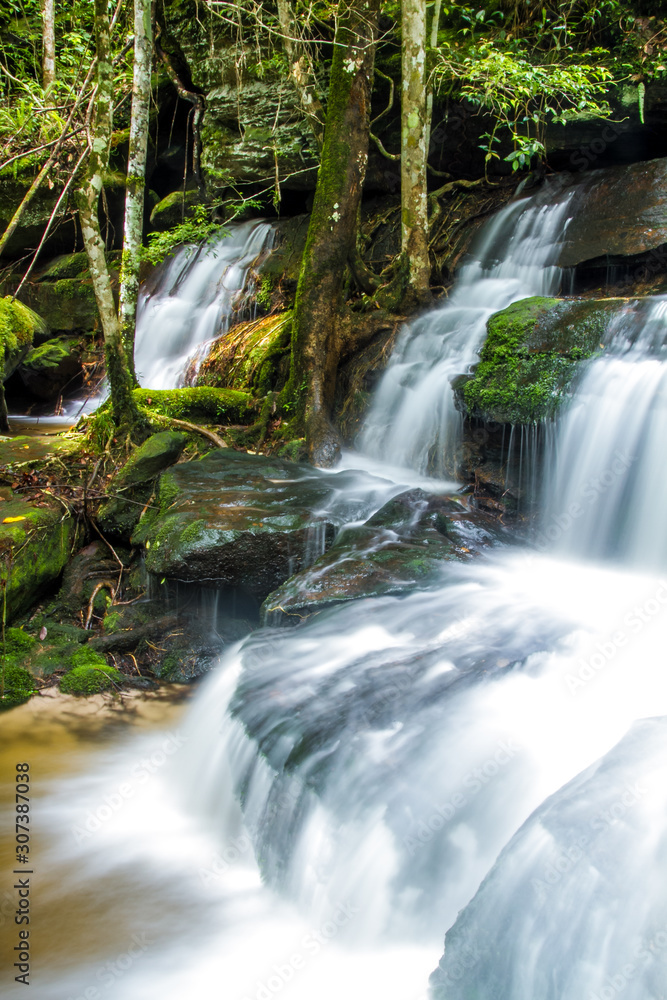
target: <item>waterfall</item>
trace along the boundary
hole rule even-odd
[[[604,352],[590,364],[560,425],[546,484],[542,537],[552,541],[559,551],[594,558],[611,558],[622,563],[663,569],[667,567],[667,522],[661,504],[667,484],[664,463],[664,448],[667,437],[667,303],[666,297],[630,303],[610,327]]]
[[[667,975],[665,720],[667,716],[667,557],[662,499],[665,299],[629,305],[609,328],[601,356],[590,362],[557,428],[546,490],[549,501],[539,547],[498,550],[487,558],[443,565],[442,578],[405,596],[359,600],[326,610],[294,629],[259,629],[227,651],[202,687],[155,773],[139,784],[151,754],[148,738],[129,740],[85,777],[75,775],[60,782],[39,806],[51,833],[39,906],[76,909],[94,884],[111,907],[107,930],[116,936],[84,954],[60,954],[52,978],[40,980],[40,1000],[75,998],[103,982],[105,1000],[179,1000],[188,995],[235,1000],[368,1000],[468,1000],[664,1000]],[[485,227],[475,261],[467,266],[448,303],[405,330],[364,431],[364,446],[377,457],[425,470],[446,462],[457,433],[448,380],[474,361],[488,314],[524,295],[556,291],[560,275],[553,262],[572,207],[569,196],[546,205],[547,195],[512,204]],[[358,518],[401,490],[377,466],[372,487],[350,473],[331,472],[331,505],[341,518]],[[103,972],[136,927],[149,934],[147,948],[116,976]],[[191,267],[180,258],[168,266],[174,289],[185,289]],[[187,355],[190,342],[174,347],[173,358]],[[92,833],[79,832],[105,809]]]
[[[548,185],[536,196],[508,204],[483,229],[469,263],[462,266],[447,302],[405,327],[379,385],[360,438],[360,449],[369,455],[424,473],[439,475],[452,474],[456,449],[460,438],[461,418],[455,407],[450,383],[452,378],[469,370],[485,337],[487,321],[492,314],[527,296],[558,294],[563,273],[556,263],[570,215],[574,191],[562,195],[558,185]]]
[[[138,304],[135,350],[135,363],[138,377],[142,385],[156,389],[167,389],[182,385],[189,366],[197,356],[201,359],[208,345],[227,330],[234,319],[243,318],[243,308],[253,289],[250,269],[256,265],[261,254],[270,248],[273,231],[271,224],[254,221],[225,228],[215,240],[197,247],[184,246],[142,286]]]

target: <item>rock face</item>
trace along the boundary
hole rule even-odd
[[[584,360],[599,351],[608,336],[611,321],[635,305],[628,299],[568,300],[534,297],[513,304],[489,319],[487,338],[480,353],[481,360],[472,375],[461,376],[454,384],[457,405],[467,416],[498,423],[531,424],[554,416]]]
[[[620,167],[595,171],[576,179],[580,187],[576,195],[575,210],[568,226],[558,262],[561,267],[571,267],[601,257],[625,257],[639,255],[655,250],[667,243],[667,159],[662,158]]]
[[[164,7],[165,27],[161,42],[172,58],[186,63],[194,86],[205,97],[206,109],[202,129],[202,165],[208,193],[216,197],[232,183],[239,184],[271,184],[278,173],[282,189],[304,191],[313,190],[316,182],[317,162],[315,142],[310,129],[297,108],[296,95],[290,83],[281,77],[271,65],[268,52],[259,52],[260,66],[240,68],[233,37],[221,19],[200,20],[195,0],[168,0]]]
[[[443,562],[467,559],[499,539],[499,528],[492,520],[479,512],[469,510],[455,499],[430,495],[417,488],[396,496],[362,525],[345,528],[339,535],[331,548],[312,565],[289,579],[266,599],[262,607],[262,618],[265,624],[297,624],[306,617],[332,605],[352,600],[408,592],[416,585],[422,588],[430,582],[441,579]]]
[[[60,337],[50,339],[29,352],[20,365],[19,372],[23,383],[30,393],[37,398],[47,400],[56,398],[64,388],[82,374],[82,364],[90,346],[87,338],[77,337]]]
[[[161,476],[157,508],[146,513],[139,524],[131,540],[144,545],[147,571],[172,579],[243,588],[258,599],[262,599],[295,572],[314,561],[333,540],[335,525],[319,512],[330,492],[326,476],[290,462],[266,459],[229,451],[217,451],[200,461],[183,463]]]

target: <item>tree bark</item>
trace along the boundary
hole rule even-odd
[[[97,61],[97,86],[88,167],[84,181],[77,194],[77,201],[82,233],[104,338],[107,371],[114,422],[118,426],[125,425],[131,430],[142,422],[131,394],[133,383],[122,342],[121,330],[114,299],[99,222],[99,201],[103,188],[103,176],[108,166],[113,120],[113,69],[110,56],[109,23],[107,0],[94,0],[94,24]]]
[[[367,163],[370,121],[370,104],[377,24],[380,0],[351,0],[337,28],[331,71],[324,140],[315,196],[297,289],[293,323],[290,377],[282,397],[285,407],[294,414],[295,426],[305,430],[310,459],[317,465],[334,464],[340,449],[340,438],[330,420],[340,348],[338,322],[341,311],[348,263],[356,248],[358,212]]]
[[[407,271],[407,298],[422,304],[430,301],[429,282],[427,173],[427,159],[429,136],[426,84],[426,0],[402,0],[402,99],[401,122],[401,190],[402,212],[402,253]]]
[[[134,68],[126,191],[119,313],[122,340],[132,380],[136,384],[134,365],[134,341],[139,283],[144,216],[146,168],[151,90],[152,36],[152,0],[134,0]]]
[[[41,0],[42,20],[43,56],[42,71],[42,84],[45,91],[49,89],[55,82],[56,76],[55,49],[55,0]]]

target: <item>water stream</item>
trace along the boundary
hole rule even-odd
[[[547,551],[509,549],[464,565],[446,564],[439,583],[406,596],[350,602],[296,628],[258,630],[226,652],[182,718],[168,732],[125,735],[89,761],[83,750],[64,777],[50,780],[37,799],[35,825],[50,834],[39,855],[43,912],[77,913],[82,945],[63,948],[62,935],[34,918],[41,948],[34,979],[40,999],[202,1000],[341,1000],[426,1000],[430,985],[436,1000],[613,1000],[664,1000],[667,995],[667,750],[666,737],[667,560],[665,519],[663,301],[629,311],[610,333],[606,355],[592,363],[559,427],[549,469],[546,525],[554,526]],[[407,329],[380,389],[363,438],[370,457],[345,458],[373,476],[368,488],[350,476],[357,512],[359,491],[372,488],[377,505],[411,480],[382,461],[414,468],[423,485],[433,451],[455,447],[457,431],[447,380],[473,362],[487,315],[525,294],[556,292],[555,245],[565,232],[570,204],[567,198],[550,207],[530,200],[511,205],[486,227],[478,253],[446,305]],[[592,479],[598,480],[593,503],[581,498]],[[168,281],[185,280],[175,263]]]

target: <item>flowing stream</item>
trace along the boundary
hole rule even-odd
[[[42,938],[34,980],[40,1000],[181,1000],[186,997],[233,1000],[368,1000],[455,1000],[664,1000],[667,995],[667,676],[667,558],[663,509],[665,414],[663,338],[665,303],[655,300],[627,311],[610,332],[604,356],[592,362],[556,432],[555,452],[547,461],[546,551],[516,547],[467,564],[446,564],[439,584],[406,596],[349,602],[297,628],[258,630],[227,651],[172,728],[117,736],[102,751],[71,758],[67,773],[45,783],[36,803],[35,827],[50,831],[38,857],[42,913],[74,914],[76,937],[69,947],[35,915],[35,936]],[[375,505],[415,480],[382,464],[385,458],[425,474],[430,451],[454,446],[457,432],[447,380],[474,361],[488,314],[526,294],[557,292],[556,246],[568,225],[569,198],[548,206],[539,198],[509,205],[484,229],[476,263],[468,265],[448,304],[407,329],[378,393],[363,439],[371,458],[346,459],[365,468]]]

